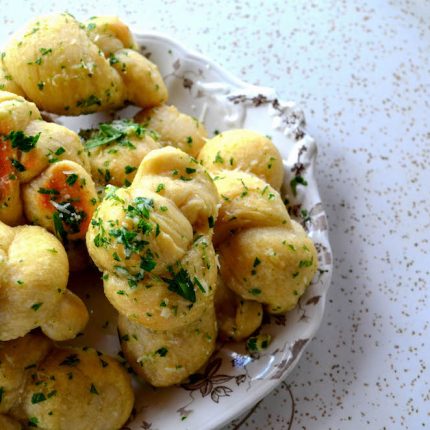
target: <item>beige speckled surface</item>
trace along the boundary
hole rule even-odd
[[[246,81],[276,88],[282,97],[300,102],[307,116],[309,131],[319,143],[319,175],[320,190],[329,216],[335,269],[325,317],[320,331],[305,353],[299,365],[282,385],[263,401],[246,421],[227,429],[369,429],[426,428],[430,422],[430,373],[426,365],[430,354],[429,339],[430,223],[430,132],[429,107],[430,75],[430,3],[422,1],[291,1],[247,1],[221,2],[217,5],[201,1],[105,1],[102,8],[88,1],[49,2],[45,1],[2,1],[0,37],[3,41],[17,26],[36,14],[65,9],[79,17],[111,13],[119,15],[135,29],[164,31],[188,46],[203,52]]]

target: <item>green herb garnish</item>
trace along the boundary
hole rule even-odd
[[[253,288],[247,291],[249,292],[249,293],[255,296],[257,296],[261,294],[261,290],[257,288]]]
[[[123,119],[121,120],[116,120],[111,123],[101,123],[98,130],[82,130],[79,134],[86,140],[85,147],[88,150],[96,147],[114,143],[131,149],[135,149],[135,147],[128,138],[133,136],[140,137],[148,134],[157,141],[158,137],[158,134],[151,130],[146,129],[143,125],[136,123],[129,119]]]
[[[36,144],[39,139],[41,132],[33,136],[29,136],[25,135],[23,131],[12,131],[4,137],[9,140],[10,140],[12,148],[16,148],[23,152],[28,152],[35,148]]]
[[[53,195],[58,195],[60,194],[59,191],[58,191],[54,189],[50,189],[41,187],[41,188],[38,189],[38,193],[42,194]]]
[[[132,166],[126,165],[128,166],[125,166],[124,170],[126,174],[129,174],[135,171],[137,168]]]
[[[167,355],[168,351],[168,349],[164,347],[162,347],[158,349],[155,353],[159,355],[161,356],[159,357],[165,357]]]
[[[168,289],[193,303],[197,302],[196,301],[196,296],[194,288],[194,284],[190,277],[188,272],[184,268],[180,268],[180,270],[176,274],[170,266],[169,271],[172,278],[162,278],[162,280],[168,284]]]
[[[32,404],[36,404],[42,402],[46,400],[46,397],[44,393],[40,392],[39,393],[35,393],[32,395],[31,402]]]
[[[12,166],[18,170],[20,172],[24,172],[26,170],[25,166],[16,159],[10,159]]]
[[[73,173],[73,174],[68,175],[66,180],[66,184],[70,185],[68,186],[73,186],[77,180],[78,179],[78,175]]]
[[[74,353],[75,354],[71,354],[64,359],[59,365],[62,366],[68,366],[73,367],[79,364],[80,362],[80,358],[79,360],[78,354]]]
[[[32,308],[35,312],[36,311],[41,307],[43,303],[41,301],[40,303],[36,303],[31,306],[31,310]]]
[[[91,95],[85,99],[83,99],[79,100],[76,104],[77,107],[87,108],[96,105],[101,106],[101,101],[98,97],[94,95]]]
[[[259,334],[258,336],[254,336],[249,338],[247,341],[246,345],[249,352],[260,352],[268,347],[271,341],[271,336],[268,334]]]

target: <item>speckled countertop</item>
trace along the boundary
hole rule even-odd
[[[283,98],[298,101],[307,115],[308,131],[316,138],[319,148],[318,181],[329,219],[335,263],[333,281],[322,326],[297,367],[282,385],[258,405],[250,416],[227,429],[389,429],[430,427],[429,313],[430,261],[430,26],[430,3],[418,0],[338,1],[256,1],[207,2],[194,0],[182,1],[110,1],[96,2],[71,0],[67,2],[2,0],[0,36],[2,41],[19,25],[37,14],[66,9],[79,17],[103,14],[118,14],[135,29],[161,31],[202,52],[248,82],[274,87]]]

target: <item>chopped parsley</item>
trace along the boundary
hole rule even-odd
[[[37,303],[34,303],[31,307],[32,310],[36,311],[40,310],[38,309],[44,304],[41,302]]]
[[[129,174],[135,171],[137,168],[132,166],[126,165],[128,166],[125,166],[124,170],[126,174]]]
[[[121,146],[131,149],[135,149],[135,147],[129,139],[131,136],[140,137],[149,134],[154,140],[158,140],[158,134],[151,130],[146,129],[143,125],[136,123],[129,119],[124,119],[120,120],[116,120],[110,123],[103,123],[99,124],[99,129],[87,130],[81,130],[79,134],[86,140],[84,145],[87,150],[100,146],[115,143]]]
[[[44,393],[42,392],[38,392],[40,393],[35,393],[32,395],[31,402],[32,404],[36,404],[44,401],[47,399]]]
[[[38,193],[42,194],[51,195],[58,195],[60,194],[59,191],[58,191],[54,189],[50,189],[41,187],[38,189]]]
[[[91,384],[90,389],[90,393],[98,395],[99,393],[96,388],[94,384]]]
[[[164,347],[159,348],[156,352],[156,354],[157,354],[161,357],[165,357],[167,355],[168,351],[168,349]]]
[[[255,296],[257,296],[261,294],[261,290],[257,288],[253,288],[247,291],[249,292],[249,293]]]
[[[58,393],[56,392],[58,391],[54,390],[50,392],[49,392],[47,396],[48,399],[56,395]]]
[[[52,49],[50,48],[48,49],[44,48],[40,48],[39,50],[42,55],[44,55],[44,56],[49,54],[52,53]]]
[[[66,184],[70,186],[73,186],[77,180],[78,179],[78,175],[73,173],[69,175],[68,175],[66,180]]]
[[[66,231],[64,229],[62,221],[61,221],[59,212],[54,212],[53,215],[54,230],[58,238],[63,241],[66,239],[67,235]]]
[[[25,166],[16,159],[12,159],[10,160],[13,167],[17,169],[17,171],[22,172],[24,172],[26,170]]]
[[[192,303],[196,303],[196,296],[194,288],[194,284],[189,275],[186,269],[181,267],[178,272],[174,272],[172,267],[169,267],[169,271],[171,278],[162,278],[162,280],[168,284],[168,290],[174,292]]]
[[[83,211],[78,211],[73,205],[70,201],[62,202],[54,202],[52,199],[51,202],[57,210],[53,215],[54,226],[56,233],[59,238],[65,239],[67,234],[64,227],[64,226],[68,227],[69,233],[78,233],[82,222],[88,215]]]
[[[140,266],[139,267],[146,272],[150,272],[156,267],[156,263],[154,259],[153,260],[153,255],[151,251],[148,249],[146,255],[147,256],[141,256]]]
[[[90,107],[95,106],[93,105],[101,106],[101,101],[98,97],[94,95],[90,95],[90,96],[84,99],[79,100],[76,104],[77,107],[87,108]]]
[[[271,336],[268,334],[259,334],[259,335],[251,337],[248,339],[246,345],[249,352],[260,352],[268,347],[271,341]]]
[[[73,367],[79,364],[80,362],[80,358],[79,360],[78,354],[74,353],[66,357],[60,364],[60,366],[68,366]]]
[[[39,422],[38,418],[34,417],[30,417],[27,423],[28,427],[38,427]]]
[[[142,197],[138,197],[133,200],[134,205],[132,204],[128,205],[127,210],[127,218],[133,218],[135,217],[149,219],[150,215],[150,211],[154,208],[154,203],[153,199]],[[140,223],[138,225],[139,230],[141,228]]]
[[[224,163],[224,159],[221,157],[220,152],[221,151],[218,151],[213,162],[215,164],[217,163],[222,164]]]
[[[119,63],[119,61],[116,56],[112,53],[111,53],[109,57],[109,61],[110,65],[113,65]]]
[[[312,266],[313,262],[313,257],[310,258],[312,259],[306,260],[300,260],[299,264],[299,268],[309,267]]]
[[[214,218],[215,217],[212,216],[208,217],[208,222],[209,228],[213,228],[215,224]]]
[[[201,283],[197,277],[194,277],[194,281],[195,285],[197,285],[199,289],[200,289],[202,293],[206,293],[206,291]]]
[[[29,136],[25,135],[23,131],[12,131],[4,137],[11,142],[12,148],[16,148],[23,152],[28,152],[35,148],[36,144],[39,139],[41,132],[33,136]]]

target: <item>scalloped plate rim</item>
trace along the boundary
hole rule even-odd
[[[331,263],[326,281],[326,288],[322,295],[322,309],[314,331],[289,367],[286,370],[282,378],[278,380],[269,380],[261,381],[261,385],[252,389],[252,402],[248,397],[240,402],[235,401],[235,413],[224,417],[220,416],[216,422],[207,423],[213,425],[212,429],[218,429],[226,425],[239,416],[244,414],[282,383],[293,370],[299,361],[312,339],[315,335],[320,327],[322,322],[325,310],[327,293],[330,286],[333,267],[333,263]],[[237,77],[216,62],[197,51],[198,50],[188,48],[165,34],[155,31],[147,31],[143,32],[132,32],[138,42],[141,42],[148,38],[168,44],[172,45],[177,49],[181,51],[184,56],[205,64],[216,70],[224,79],[236,87],[250,89],[257,93],[270,94],[279,100],[275,88],[254,85],[246,82]],[[315,148],[311,158],[310,172],[315,182],[314,187],[314,191],[321,201],[321,198],[315,178],[315,162],[317,154],[317,146],[314,141]],[[329,251],[331,252],[328,230],[324,234]],[[245,408],[241,410],[241,405]],[[298,141],[295,145],[299,145]]]

